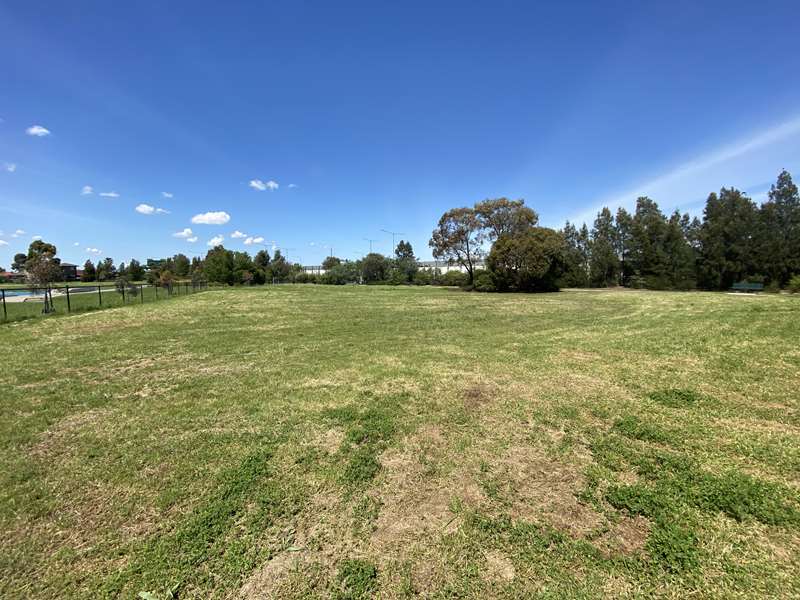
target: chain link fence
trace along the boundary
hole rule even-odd
[[[0,300],[2,304],[0,318],[3,322],[7,322],[48,315],[80,312],[163,300],[199,292],[208,289],[207,281],[177,281],[167,285],[123,282],[91,285],[73,284],[42,286],[16,286],[0,289]]]

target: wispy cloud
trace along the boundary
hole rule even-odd
[[[217,235],[210,239],[207,243],[208,247],[213,247],[221,244],[224,240],[224,236],[221,235]]]
[[[90,195],[94,193],[94,188],[90,185],[84,185],[81,190],[81,195]]]
[[[0,239],[0,246],[8,246],[9,244],[10,243],[4,240]]]
[[[75,242],[74,241],[73,246],[78,247],[76,246],[80,246],[80,242]]]
[[[265,239],[261,236],[258,236],[254,237],[248,237],[242,242],[246,245],[259,244],[263,244]]]
[[[135,211],[145,215],[162,214],[168,214],[170,212],[165,209],[157,207],[143,203],[141,203],[135,207]]]
[[[189,238],[193,235],[193,233],[192,229],[188,228],[184,228],[183,230],[172,234],[174,236],[172,237],[188,239]]]
[[[230,221],[230,215],[224,211],[213,211],[195,215],[191,220],[192,224],[223,225]]]
[[[24,230],[20,229],[16,229],[14,233],[12,234],[11,235],[12,238],[17,238],[26,233]]]
[[[272,180],[265,182],[259,179],[254,179],[249,182],[250,187],[259,191],[264,191],[269,189],[271,191],[277,190],[279,188],[279,184]]]
[[[43,239],[41,235],[35,235],[31,237],[31,240],[34,241],[42,240]]]
[[[112,192],[103,192],[99,193],[99,196],[104,197],[112,198],[116,198],[120,197],[120,194],[114,191],[110,191]]]
[[[169,192],[161,192],[162,197],[167,198],[173,198],[174,194]]]
[[[103,252],[100,249],[92,247],[88,247],[84,250],[89,254],[99,255]]]
[[[13,163],[4,163],[4,170],[10,173],[14,173],[17,169],[17,164]]]
[[[52,133],[48,129],[40,125],[34,125],[26,129],[26,134],[37,137],[43,137],[48,136]]]
[[[702,202],[708,193],[724,185],[735,185],[745,188],[764,179],[764,159],[774,156],[774,160],[779,161],[785,154],[783,143],[794,142],[800,134],[800,116],[789,120],[730,143],[724,144],[713,150],[668,170],[662,174],[622,192],[611,194],[602,202],[576,215],[572,220],[577,223],[592,221],[603,205],[611,208],[632,206],[637,197],[647,195],[666,204],[662,208],[669,209],[680,206],[691,206]],[[783,164],[773,164],[770,158],[768,169],[778,170]]]
[[[194,236],[186,238],[186,241],[190,243],[194,243],[198,241],[198,237],[197,236]]]
[[[291,183],[286,186],[290,189],[294,189],[300,187],[297,184]]]
[[[229,236],[233,239],[246,238],[247,236],[246,234],[240,231],[236,230]]]

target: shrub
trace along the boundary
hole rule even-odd
[[[790,293],[800,293],[800,275],[794,275],[790,280],[787,288]]]
[[[468,284],[469,279],[467,274],[457,270],[450,270],[441,277],[440,281],[440,285],[445,286],[453,286],[462,287]]]
[[[483,270],[478,270],[474,272],[473,283],[473,290],[480,292],[495,292],[496,288],[493,276],[489,271]]]
[[[432,281],[432,275],[430,270],[419,270],[414,276],[413,281],[414,285],[431,285]]]

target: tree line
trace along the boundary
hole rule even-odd
[[[784,170],[769,190],[768,199],[760,206],[736,188],[725,188],[708,196],[701,219],[676,211],[668,216],[661,211],[655,201],[647,197],[638,197],[633,214],[621,207],[614,215],[606,206],[599,212],[591,228],[584,224],[579,228],[569,222],[559,231],[538,226],[538,215],[521,200],[495,199],[448,211],[442,216],[429,242],[435,257],[461,264],[467,273],[468,285],[477,290],[547,291],[565,287],[598,287],[619,286],[654,289],[691,289],[726,290],[738,282],[762,283],[773,291],[787,287],[800,291],[800,196],[790,174]],[[486,270],[475,269],[481,259],[485,259]]]

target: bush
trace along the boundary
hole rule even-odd
[[[457,270],[450,270],[441,277],[439,284],[443,286],[453,286],[462,287],[468,285],[469,279],[467,274]]]
[[[431,285],[432,281],[432,275],[430,270],[420,270],[414,275],[413,282],[414,285]]]
[[[800,275],[794,275],[790,280],[787,288],[790,293],[800,293]]]
[[[474,272],[473,283],[473,290],[480,292],[495,292],[496,288],[493,276],[489,271],[483,270],[479,270]]]

